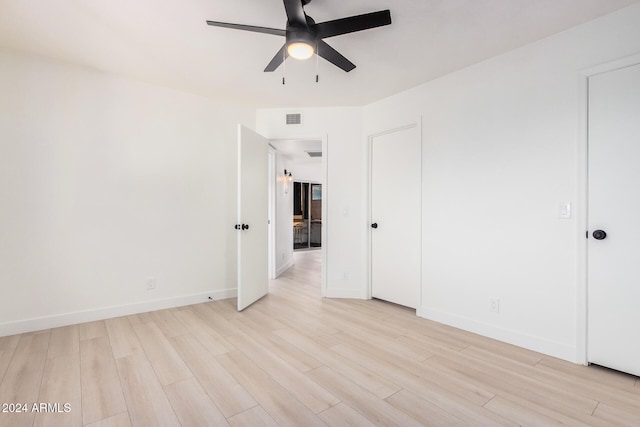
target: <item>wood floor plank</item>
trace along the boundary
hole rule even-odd
[[[83,426],[82,415],[80,366],[80,351],[78,346],[75,353],[64,354],[54,358],[48,358],[46,362],[39,393],[38,402],[54,404],[52,408],[36,414],[34,427]],[[71,332],[71,336],[76,335],[76,339],[78,335]],[[66,405],[69,405],[67,410]]]
[[[395,354],[399,358],[403,360],[418,361],[423,361],[435,353],[429,351],[422,347],[418,346],[414,346],[409,343],[399,343],[398,341],[401,337],[396,338],[380,337],[376,335],[361,333],[356,333],[350,330],[337,334],[343,342],[360,345],[361,346],[365,345],[377,349],[383,349],[388,352]]]
[[[253,427],[257,426],[266,427],[279,427],[279,424],[260,406],[256,406],[236,415],[228,419],[229,423],[232,427]]]
[[[640,394],[640,391],[634,385],[636,377],[613,370],[601,367],[596,365],[586,366],[579,365],[553,358],[546,357],[536,364],[536,368],[558,377],[563,378],[567,381],[576,382],[587,384],[596,384],[615,389],[621,389],[628,392]]]
[[[289,328],[302,329],[307,332],[315,331],[321,334],[326,334],[330,335],[338,333],[340,330],[325,321],[306,315],[304,309],[294,304],[285,303],[281,300],[272,298],[262,304],[255,307],[257,310],[262,311],[264,315],[271,316],[277,314],[281,322]]]
[[[521,374],[488,364],[480,360],[467,357],[459,353],[452,352],[447,355],[440,355],[427,359],[424,363],[441,370],[448,372],[457,373],[468,378],[471,383],[481,384],[493,393],[501,395],[513,395],[531,400],[544,406],[557,407],[561,412],[564,407],[591,415],[597,404],[597,401],[558,389],[553,386]]]
[[[175,317],[179,319],[187,328],[190,332],[191,335],[195,336],[202,345],[211,353],[215,355],[227,353],[235,348],[223,337],[219,334],[204,321],[195,314],[194,309],[190,307],[183,310],[178,311],[174,313]]]
[[[127,411],[123,393],[108,337],[107,336],[80,341],[80,357],[83,423],[87,424],[102,420]]]
[[[159,310],[150,313],[151,317],[153,321],[159,328],[165,336],[169,338],[185,334],[189,332],[188,328],[181,322],[177,320],[172,311],[168,310]]]
[[[402,390],[397,393],[389,397],[385,400],[396,408],[406,413],[424,425],[436,427],[443,426],[464,426],[468,423],[455,416],[436,405],[406,390]]]
[[[474,359],[481,360],[530,378],[551,386],[557,390],[578,396],[588,394],[592,399],[632,411],[640,411],[640,395],[630,388],[621,389],[613,387],[607,383],[590,382],[578,377],[547,369],[544,363],[530,366],[508,358],[504,356],[471,347],[463,350],[464,354],[469,355]],[[598,372],[598,367],[584,367],[586,371],[582,371],[587,374],[594,370]]]
[[[115,359],[134,355],[144,351],[140,342],[128,318],[126,317],[119,317],[105,320],[105,325]]]
[[[199,383],[194,377],[190,379],[179,381],[165,387],[166,394],[177,416],[180,423],[184,426],[227,426],[229,425],[226,419],[207,394]]]
[[[24,334],[20,337],[0,387],[0,403],[19,403],[28,405],[27,412],[18,413],[12,412],[0,412],[0,420],[4,425],[20,427],[32,425],[36,414],[31,411],[31,405],[38,401],[38,396],[49,344],[50,332],[35,334]]]
[[[240,352],[236,351],[217,356],[218,361],[226,368],[237,381],[245,387],[268,414],[282,426],[326,426],[311,410],[304,406],[291,394],[271,377]]]
[[[168,385],[181,380],[191,378],[193,375],[182,359],[154,321],[134,326],[134,329],[151,365],[154,369],[158,378],[162,385]]]
[[[90,424],[86,424],[85,427],[131,427],[131,423],[130,418],[128,412],[124,412],[102,420]]]
[[[247,336],[243,334],[228,337],[231,343],[248,358],[253,361],[256,366],[267,372],[282,386],[291,393],[304,405],[316,414],[323,411],[340,402],[336,397],[312,381],[295,368],[289,365],[268,349]]]
[[[230,417],[245,411],[258,405],[256,401],[241,384],[237,382],[217,360],[213,355],[208,352],[194,336],[189,334],[175,337],[170,340],[204,389],[225,416]]]
[[[420,390],[426,388],[438,388],[461,397],[470,403],[481,406],[493,398],[494,394],[455,376],[447,375],[424,364],[422,370],[418,362],[410,363],[405,361],[404,366],[396,364],[397,360],[392,356],[386,355],[382,352],[369,352],[349,344],[342,344],[330,348],[349,360],[358,360],[364,367],[393,381],[402,387],[414,390]]]
[[[21,335],[14,335],[12,336],[0,337],[0,384],[4,377],[7,369],[10,363],[16,348],[20,339]]]
[[[386,378],[364,367],[356,361],[349,360],[335,352],[317,344],[311,339],[293,330],[281,330],[274,333],[315,357],[323,363],[338,372],[348,377],[353,381],[372,393],[378,397],[383,399],[393,394],[401,389],[401,386]]]
[[[524,426],[539,427],[560,426],[562,423],[547,416],[523,406],[518,405],[511,402],[498,396],[497,396],[485,405],[486,408],[495,412]]]
[[[595,399],[611,404],[629,406],[640,410],[640,390],[633,386],[633,376],[594,365],[588,366],[573,365],[570,369],[564,368],[569,362],[555,360],[545,359],[536,365],[536,369],[545,373],[555,378],[563,384],[569,384],[588,392],[593,395]]]
[[[381,425],[390,426],[394,425],[406,427],[417,426],[421,425],[418,421],[412,418],[407,414],[399,410],[384,400],[378,397],[361,387],[344,376],[334,371],[328,367],[320,367],[305,374],[329,391],[339,397],[341,401],[345,403],[376,425]]]
[[[156,426],[181,426],[165,393],[148,359],[144,355],[138,354],[122,358],[116,361],[119,376],[133,427]]]
[[[79,354],[79,325],[72,325],[64,327],[51,329],[51,337],[47,357],[49,359],[64,356],[75,355]]]
[[[513,395],[501,396],[484,406],[490,409],[494,409],[494,412],[502,414],[520,422],[533,414],[542,416],[539,419],[552,419],[553,423],[557,423],[579,427],[609,427],[610,424],[585,413],[573,410],[568,410],[560,411],[534,402],[528,399]],[[515,410],[522,418],[510,414]],[[496,409],[496,407],[500,407],[504,409]]]
[[[240,333],[234,324],[224,317],[224,315],[218,312],[217,308],[219,304],[215,302],[210,302],[199,304],[192,306],[195,314],[204,321],[218,334],[223,337]]]
[[[601,420],[610,425],[625,426],[640,426],[640,413],[638,412],[634,413],[602,403],[600,403],[594,412],[594,417]]]
[[[318,414],[321,419],[330,426],[342,426],[365,427],[372,427],[376,425],[366,418],[346,404],[345,403],[341,403]]]
[[[90,322],[79,324],[79,334],[80,340],[85,340],[108,336],[104,321],[101,320],[99,321]]]
[[[324,365],[318,359],[309,354],[275,334],[271,333],[266,334],[255,330],[249,327],[244,324],[240,324],[240,330],[245,334],[252,337],[255,341],[268,348],[279,357],[300,371],[304,372]]]

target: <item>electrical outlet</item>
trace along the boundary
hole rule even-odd
[[[156,287],[156,279],[152,277],[150,277],[146,279],[146,290],[154,290]]]
[[[489,301],[489,312],[494,313],[499,313],[500,309],[500,300],[495,298],[490,298]]]

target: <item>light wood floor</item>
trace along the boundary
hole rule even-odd
[[[296,266],[272,283],[269,296],[239,314],[232,299],[0,338],[0,403],[55,403],[71,405],[68,413],[35,413],[0,413],[0,426],[143,426],[166,425],[201,426],[236,426],[395,425],[474,426],[505,425],[548,426],[553,425],[640,426],[640,385],[638,378],[596,367],[582,367],[419,318],[410,310],[380,301],[319,299],[319,252],[298,252]]]

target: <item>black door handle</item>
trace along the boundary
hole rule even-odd
[[[249,225],[245,224],[242,224],[241,228],[242,230],[246,230],[249,229]]]
[[[371,226],[371,228],[376,229],[378,228],[378,224],[376,223],[372,223]]]
[[[607,233],[603,230],[595,230],[592,235],[593,235],[594,239],[598,240],[602,240],[606,238],[607,237]]]
[[[241,229],[241,225],[240,224],[237,224],[233,227],[237,230],[240,230]]]

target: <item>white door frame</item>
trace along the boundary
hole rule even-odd
[[[322,243],[321,248],[322,263],[321,272],[321,297],[326,297],[327,286],[328,268],[329,264],[328,259],[328,248],[329,244],[328,235],[328,224],[329,186],[328,163],[328,156],[329,152],[328,147],[328,136],[326,133],[322,138],[322,174],[323,178],[322,187],[322,218],[321,239]]]
[[[587,343],[588,335],[588,275],[587,271],[588,265],[587,240],[585,234],[588,229],[588,125],[589,89],[588,80],[591,76],[631,66],[640,63],[640,53],[579,71],[578,79],[579,87],[579,123],[578,146],[578,184],[576,225],[577,245],[577,296],[576,313],[577,317],[576,328],[576,362],[587,365],[588,361]]]
[[[421,308],[423,291],[422,286],[422,279],[423,275],[422,268],[422,258],[424,237],[422,234],[422,212],[424,212],[424,201],[422,195],[423,165],[422,154],[423,156],[422,141],[422,115],[414,120],[402,125],[394,126],[367,136],[367,222],[365,225],[367,229],[367,261],[366,270],[367,280],[366,299],[372,299],[372,230],[370,226],[373,220],[372,215],[372,164],[373,160],[372,151],[372,146],[374,138],[399,131],[416,127],[418,131],[420,146],[421,159],[420,164],[420,199],[421,211],[420,215],[421,219],[419,233],[421,241],[420,246],[421,253],[420,257],[421,261],[420,272],[420,282],[418,286],[418,300],[416,304],[416,313],[419,313]]]
[[[268,263],[269,279],[275,279],[276,269],[276,229],[275,227],[277,218],[276,217],[276,197],[276,150],[269,144],[268,151],[268,175],[269,179],[268,188],[269,193],[268,200],[269,205],[268,209],[269,225],[268,229],[269,237],[269,242],[268,255],[269,259]]]

